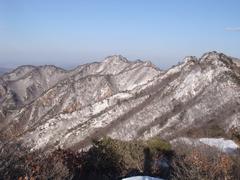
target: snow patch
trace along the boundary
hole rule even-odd
[[[200,142],[204,144],[208,145],[212,147],[215,147],[222,151],[227,153],[231,153],[235,151],[235,150],[239,148],[239,147],[235,142],[231,140],[227,140],[223,138],[200,138],[199,141]]]
[[[223,138],[202,138],[196,139],[184,137],[180,137],[180,138],[175,139],[169,142],[172,144],[175,144],[179,142],[181,143],[181,142],[189,145],[196,146],[200,145],[202,144],[207,145],[211,147],[214,147],[221,151],[225,153],[234,153],[238,148],[239,150],[239,145],[234,142],[235,141],[225,139]]]

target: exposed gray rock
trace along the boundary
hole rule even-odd
[[[92,138],[99,138],[106,135],[123,140],[137,139],[142,138],[146,139],[153,136],[160,136],[171,139],[181,135],[185,135],[192,129],[205,128],[213,124],[227,132],[232,127],[240,127],[240,69],[233,58],[217,52],[205,53],[199,60],[195,57],[186,57],[182,63],[163,72],[149,62],[137,61],[129,61],[121,56],[108,56],[104,61],[82,65],[70,71],[65,70],[52,66],[45,66],[37,67],[27,66],[21,67],[8,74],[4,75],[0,80],[0,104],[1,135],[6,138],[11,138],[15,140],[23,140],[24,144],[33,150],[41,148],[53,149],[59,146],[65,148],[82,148],[88,146]]]

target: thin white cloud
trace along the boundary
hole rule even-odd
[[[240,27],[228,27],[224,29],[227,31],[229,31],[240,32]]]

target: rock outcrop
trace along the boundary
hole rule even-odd
[[[234,127],[240,127],[240,70],[238,60],[217,52],[210,52],[205,54],[200,58],[189,56],[181,63],[167,70],[161,70],[149,62],[139,61],[129,61],[121,56],[108,56],[104,61],[82,65],[70,71],[63,70],[54,66],[23,66],[0,77],[0,124],[1,137],[14,141],[20,141],[32,150],[39,149],[53,149],[57,147],[77,149],[87,147],[93,138],[98,138],[106,136],[123,140],[140,139],[147,139],[154,136],[159,136],[170,139],[184,135],[193,135],[195,130],[217,127],[225,132]]]

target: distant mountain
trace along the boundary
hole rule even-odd
[[[1,75],[10,71],[12,70],[9,68],[1,68],[0,66],[0,75]]]
[[[167,70],[160,70],[150,62],[139,61],[129,61],[121,56],[109,56],[104,61],[81,65],[69,71],[53,66],[22,66],[7,74],[0,77],[0,124],[1,138],[14,141],[20,141],[32,150],[39,149],[51,150],[57,147],[77,149],[87,147],[90,143],[92,138],[98,138],[106,136],[123,140],[142,139],[147,139],[154,136],[160,136],[170,140],[180,136],[199,136],[204,137],[219,135],[227,133],[233,128],[240,126],[240,69],[233,58],[217,52],[210,52],[204,54],[201,58],[191,57],[186,57],[183,62]]]

